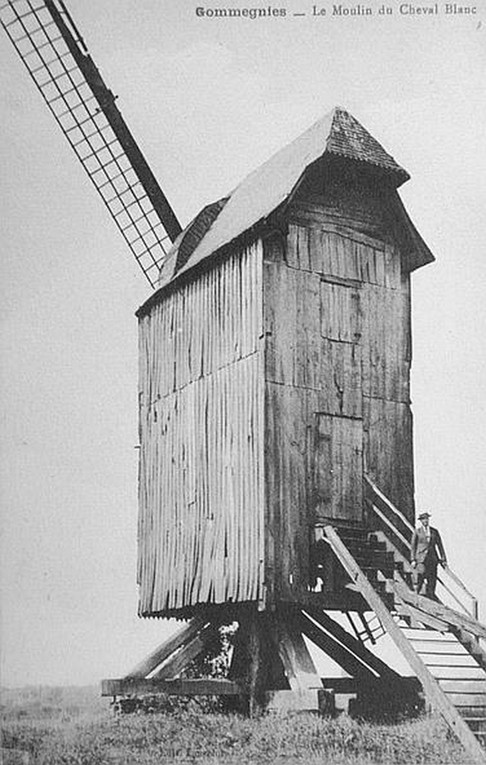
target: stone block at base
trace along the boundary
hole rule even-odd
[[[332,716],[335,712],[334,694],[328,691],[321,689],[310,689],[305,691],[296,691],[288,690],[268,691],[266,694],[265,707],[267,711],[280,712],[302,711],[313,712]]]

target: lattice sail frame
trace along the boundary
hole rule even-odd
[[[106,86],[62,0],[11,0],[0,7],[0,21],[49,108],[110,213],[152,287],[157,285],[159,272],[171,243],[181,231],[181,226],[115,104],[115,96]]]

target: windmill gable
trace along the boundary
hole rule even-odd
[[[218,206],[217,210],[211,205],[215,214],[210,226],[201,226],[200,221],[207,218],[208,207],[204,208],[175,243],[162,269],[159,282],[160,287],[165,286],[182,274],[187,272],[266,220],[269,216],[292,198],[310,167],[320,159],[339,158],[374,169],[387,179],[396,216],[409,240],[410,270],[433,260],[433,256],[414,228],[396,193],[395,189],[409,179],[409,175],[348,111],[337,108],[319,120],[297,139],[283,148],[253,172],[223,200],[213,204]],[[187,231],[193,230],[195,223],[201,235],[192,239],[190,256],[182,258],[177,257]]]

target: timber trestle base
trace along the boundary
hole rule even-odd
[[[486,638],[486,626],[477,621],[477,611],[466,613],[416,594],[411,587],[411,565],[383,531],[361,532],[348,538],[332,526],[323,526],[325,548],[342,569],[341,585],[344,591],[335,593],[346,603],[345,590],[361,603],[360,610],[341,609],[352,627],[349,632],[319,604],[319,593],[305,604],[279,604],[274,610],[258,611],[256,604],[232,605],[201,612],[123,678],[102,681],[102,696],[150,695],[160,693],[190,696],[208,695],[232,697],[231,708],[253,715],[260,710],[333,712],[334,692],[356,694],[355,710],[359,713],[417,711],[420,707],[419,687],[429,708],[441,714],[475,763],[486,763],[486,652],[481,644]],[[220,627],[238,621],[227,679],[183,677],[185,672],[196,658],[207,654]],[[388,635],[416,675],[412,678],[402,677],[369,649],[384,633]],[[350,676],[324,680],[319,676],[305,639],[319,648]]]
[[[230,620],[223,610],[218,618],[197,616],[160,646],[123,678],[102,680],[102,695],[115,697],[166,694],[189,696],[214,696],[231,697],[229,708],[253,715],[258,711],[308,711],[330,714],[335,713],[334,692],[350,693],[364,699],[379,698],[383,709],[413,709],[420,703],[417,691],[419,687],[414,678],[401,677],[365,647],[358,634],[354,637],[324,611],[311,607],[305,609],[295,606],[286,606],[272,612],[244,606],[231,610]],[[203,657],[220,626],[237,620],[239,625],[234,636],[232,657],[227,678],[190,678],[182,675],[196,657]],[[351,677],[320,678],[304,637],[322,650],[346,671]]]

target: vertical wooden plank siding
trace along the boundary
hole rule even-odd
[[[399,244],[395,242],[393,228],[376,199],[354,198],[349,206],[342,188],[338,202],[329,196],[320,198],[300,196],[290,209],[286,252],[279,258],[272,252],[264,255],[264,299],[266,414],[265,432],[266,540],[266,580],[270,599],[300,601],[306,597],[309,529],[313,523],[327,518],[361,522],[363,517],[362,472],[368,469],[379,487],[413,519],[413,463],[412,426],[409,397],[410,349],[410,278],[402,268]]]
[[[140,460],[138,549],[139,612],[144,615],[174,611],[199,604],[259,600],[262,596],[263,506],[263,390],[262,303],[262,244],[258,242],[226,259],[187,284],[164,296],[140,321]]]
[[[361,291],[363,307],[363,403],[364,441],[366,469],[380,488],[401,511],[413,522],[414,518],[414,481],[412,415],[410,405],[411,329],[410,278],[408,273],[400,271],[396,264],[400,265],[400,253],[398,247],[387,243],[384,252],[386,265],[384,284],[363,283]]]
[[[365,467],[380,487],[412,521],[414,516],[414,493],[412,418],[410,407],[411,326],[410,293],[410,276],[403,268],[399,242],[395,241],[389,224],[380,231],[373,225],[366,234],[363,218],[353,231],[353,222],[349,216],[340,223],[336,211],[330,216],[327,207],[301,201],[296,206],[289,229],[287,264],[304,271],[311,261],[321,278],[321,335],[328,341],[319,361],[322,378],[321,386],[332,392],[332,378],[343,397],[351,393],[351,401],[360,398],[362,407]],[[300,232],[305,225],[312,254],[303,255],[296,245],[304,240]],[[345,342],[355,358],[360,354],[353,371],[345,357]],[[359,301],[358,314],[351,305],[351,298]],[[348,371],[347,380],[342,384],[343,365]],[[350,379],[361,388],[360,393],[350,385]],[[357,408],[353,414],[360,416]],[[314,347],[308,347],[310,355]],[[288,315],[287,324],[292,322]]]

